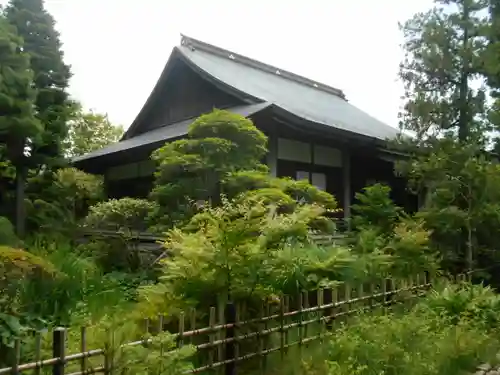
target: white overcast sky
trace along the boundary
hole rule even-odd
[[[396,126],[402,88],[397,79],[398,65],[402,56],[400,48],[401,35],[398,29],[398,21],[404,21],[415,12],[429,9],[433,0],[160,0],[45,0],[46,7],[55,18],[62,39],[66,62],[72,65],[71,94],[88,108],[108,113],[112,121],[128,127],[146,100],[165,64],[173,47],[179,44],[181,33],[344,90],[350,102],[386,123]]]

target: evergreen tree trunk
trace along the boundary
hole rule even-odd
[[[459,111],[458,128],[458,138],[460,142],[466,142],[469,136],[469,129],[471,125],[469,122],[468,103],[468,97],[469,87],[468,82],[470,75],[469,69],[470,61],[469,62],[470,56],[465,52],[462,63],[462,70],[460,75],[459,88],[459,103],[460,107]],[[462,18],[463,26],[462,47],[463,51],[467,51],[469,42],[469,29],[468,25],[470,17],[469,10],[469,5],[466,0],[463,5],[463,11]]]
[[[26,166],[21,164],[16,166],[16,202],[15,206],[16,226],[16,233],[19,238],[22,239],[24,238],[26,231],[26,221],[25,196]]]

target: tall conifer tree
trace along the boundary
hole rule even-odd
[[[45,165],[50,168],[60,165],[64,155],[64,141],[67,135],[68,129],[67,121],[71,113],[71,102],[68,97],[67,89],[71,75],[69,66],[64,63],[59,34],[55,28],[55,19],[45,10],[43,0],[11,0],[5,10],[5,14],[9,22],[16,27],[18,34],[24,39],[24,51],[31,56],[31,67],[34,73],[34,83],[37,93],[35,103],[36,115],[43,126],[43,133],[37,142],[33,143],[31,160],[34,167]]]
[[[403,25],[405,58],[401,65],[401,76],[406,90],[404,110],[401,119],[401,128],[415,132],[417,148],[409,161],[402,164],[412,187],[426,194],[426,199],[419,214],[432,232],[435,245],[441,250],[447,268],[456,270],[473,269],[475,255],[490,248],[498,222],[491,213],[500,210],[498,166],[490,162],[489,155],[484,152],[489,146],[492,126],[487,98],[488,90],[484,77],[486,52],[488,48],[487,34],[493,21],[488,11],[490,4],[488,0],[435,0],[435,7],[428,12],[417,14]]]
[[[25,219],[24,208],[24,189],[28,159],[27,149],[30,143],[37,143],[42,130],[39,122],[34,116],[34,100],[37,92],[33,89],[33,75],[30,69],[28,54],[23,51],[21,38],[15,33],[15,29],[2,17],[0,17],[0,114],[0,144],[4,145],[3,153],[15,168],[16,172],[16,224],[18,235],[23,236]]]
[[[485,88],[474,87],[482,71],[482,60],[486,44],[484,30],[489,21],[487,16],[488,0],[435,0],[436,6],[428,12],[417,14],[402,26],[406,56],[401,65],[400,74],[406,89],[406,101],[401,123],[404,129],[414,131],[420,140],[446,135],[452,135],[461,142],[468,142],[473,138],[482,138],[489,125],[485,118]]]

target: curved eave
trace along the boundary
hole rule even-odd
[[[327,134],[334,136],[337,141],[341,139],[347,142],[351,141],[383,148],[387,145],[388,140],[383,140],[378,138],[360,134],[353,132],[333,127],[328,124],[312,120],[296,114],[274,103],[270,107],[278,118],[285,120],[287,125],[302,133],[315,135],[319,137],[323,137]]]
[[[180,61],[195,72],[202,78],[208,81],[221,90],[230,95],[237,97],[245,103],[262,103],[266,101],[248,94],[218,79],[198,66],[181,51],[178,47],[174,47],[170,56],[161,74],[149,96],[139,113],[121,139],[124,140],[134,136],[148,113],[154,105],[157,97],[167,83],[167,80],[173,68],[174,64]]]

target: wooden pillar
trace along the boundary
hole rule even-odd
[[[268,139],[268,145],[267,164],[269,168],[271,176],[273,177],[277,177],[278,157],[278,138],[275,134],[271,134]]]
[[[309,143],[310,158],[309,177],[309,183],[312,184],[313,182],[313,170],[315,162],[314,153],[314,143],[310,142],[312,143]]]
[[[350,152],[347,150],[343,150],[342,155],[343,177],[343,199],[344,219],[349,219],[351,215],[350,209],[351,205],[351,161]]]

